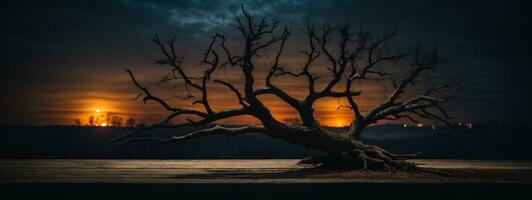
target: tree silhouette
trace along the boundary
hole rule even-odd
[[[126,123],[126,127],[130,128],[134,128],[136,124],[136,120],[135,119],[130,117],[130,118],[127,119]]]
[[[120,127],[122,126],[123,122],[123,118],[118,115],[118,113],[112,112],[108,112],[106,115],[106,121],[109,126]]]
[[[126,70],[134,85],[141,91],[137,98],[158,103],[170,113],[162,123],[137,129],[112,141],[120,141],[124,144],[139,141],[154,141],[164,143],[178,143],[209,135],[235,135],[253,132],[259,133],[295,144],[325,152],[326,156],[306,158],[301,163],[323,164],[329,166],[381,170],[413,170],[418,168],[404,159],[418,154],[395,154],[376,146],[364,144],[359,140],[364,128],[381,120],[393,120],[406,119],[418,123],[418,118],[424,118],[451,124],[450,117],[441,105],[450,100],[455,83],[447,83],[434,87],[427,87],[425,91],[411,90],[418,93],[407,95],[405,91],[422,80],[426,72],[447,61],[435,51],[427,51],[419,46],[409,55],[401,53],[392,53],[388,45],[396,33],[373,33],[361,30],[355,31],[347,24],[336,26],[326,24],[320,28],[307,24],[304,31],[307,47],[303,52],[305,56],[305,62],[299,71],[290,71],[281,62],[286,43],[292,32],[288,27],[280,28],[279,23],[264,17],[257,18],[242,8],[242,17],[236,17],[233,26],[238,33],[235,45],[242,45],[238,52],[228,47],[229,38],[222,34],[214,34],[202,58],[202,64],[207,67],[202,76],[198,77],[189,75],[182,65],[183,58],[175,54],[175,37],[163,43],[156,34],[153,40],[162,51],[162,58],[156,63],[172,67],[171,76],[164,77],[163,81],[173,80],[182,82],[188,89],[186,98],[204,107],[200,110],[172,106],[165,100],[151,93],[149,89],[141,84],[130,70]],[[324,98],[345,98],[350,104],[342,107],[351,109],[355,117],[349,126],[340,134],[320,125],[314,116],[313,103]],[[358,99],[364,94],[356,88],[355,83],[364,82],[381,84],[388,81],[393,88],[384,101],[365,112],[360,109]],[[267,94],[276,96],[298,112],[302,123],[284,123],[274,118],[269,110],[258,97]],[[208,84],[220,84],[228,88],[238,100],[239,108],[217,111],[213,110],[209,101]],[[308,94],[302,100],[294,97],[274,84],[274,79],[281,76],[303,77],[306,81]],[[149,129],[179,127],[196,127],[195,131],[167,138],[137,137],[136,134]],[[244,115],[251,116],[259,120],[262,125],[247,125],[238,127],[212,126],[208,125],[218,120]],[[243,76],[243,90],[239,89],[230,82],[214,77],[213,73],[228,66],[236,67]],[[259,88],[255,84],[257,61],[269,52],[271,56],[271,62],[265,75],[265,85]],[[401,71],[407,74],[403,77],[395,70],[386,70],[381,67],[383,63],[396,63],[405,60],[410,57],[410,68]],[[316,74],[311,70],[320,58],[327,61],[328,79],[324,73]],[[179,116],[195,116],[200,120],[190,120],[172,125],[171,120]],[[326,80],[322,87],[317,84],[317,79]],[[194,95],[190,90],[196,91],[201,95]]]
[[[89,126],[95,126],[95,119],[93,115],[89,116],[88,122],[89,124]]]

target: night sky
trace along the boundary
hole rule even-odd
[[[396,46],[407,49],[418,43],[431,47],[438,47],[449,59],[449,63],[437,71],[436,78],[450,78],[461,83],[456,102],[449,105],[450,113],[458,120],[477,122],[487,120],[526,120],[531,112],[531,69],[530,62],[532,33],[530,20],[531,4],[526,1],[364,1],[360,0],[342,1],[313,1],[309,0],[253,1],[228,0],[222,1],[138,1],[132,0],[104,1],[1,1],[1,13],[2,17],[0,75],[2,94],[0,98],[0,124],[20,125],[25,124],[72,124],[75,118],[80,118],[86,124],[86,118],[98,108],[106,112],[117,112],[124,116],[133,117],[138,121],[157,122],[164,114],[158,106],[130,100],[138,94],[123,69],[128,68],[137,73],[140,80],[151,88],[169,69],[154,64],[159,51],[151,41],[154,34],[159,34],[164,39],[176,34],[176,47],[186,58],[186,63],[192,72],[196,68],[209,40],[209,36],[216,32],[221,32],[231,35],[233,31],[229,26],[242,1],[252,14],[271,16],[296,30],[303,27],[306,20],[316,24],[348,22],[353,26],[373,31],[396,31],[399,35],[394,41]],[[348,110],[335,111],[339,101],[330,99],[315,105],[317,118],[326,125],[347,120],[353,116]],[[298,66],[302,58],[298,50],[305,48],[300,38],[296,36],[289,40],[289,50],[281,61]],[[362,100],[362,110],[366,109],[383,99],[382,87],[366,85],[366,99]],[[277,118],[288,118],[294,116],[294,112],[274,98],[266,97],[265,101]],[[238,104],[228,96],[228,91],[218,91],[211,101],[217,103],[219,109],[228,108]],[[282,87],[298,96],[301,87],[300,80],[279,82]],[[162,96],[170,98],[181,89],[177,86],[165,85],[155,91]],[[229,71],[218,75],[237,82],[242,77]],[[246,120],[233,118],[233,122]]]

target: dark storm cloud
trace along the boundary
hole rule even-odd
[[[275,1],[251,0],[203,1],[196,0],[182,1],[139,1],[133,0],[101,1],[2,1],[1,12],[3,30],[0,34],[1,38],[0,81],[8,95],[0,96],[0,110],[5,113],[0,122],[13,123],[31,120],[31,110],[35,110],[35,123],[64,123],[63,116],[56,114],[46,120],[43,113],[64,110],[63,103],[72,111],[76,105],[60,94],[70,94],[74,97],[86,98],[91,95],[109,99],[119,98],[128,99],[127,93],[134,94],[134,89],[127,85],[122,69],[126,67],[146,71],[155,70],[146,75],[147,78],[162,74],[164,69],[151,65],[157,56],[157,50],[150,42],[152,35],[158,33],[165,37],[176,34],[178,47],[192,63],[197,63],[197,55],[201,53],[207,42],[205,37],[214,32],[232,32],[228,26],[242,2],[253,14],[268,15],[296,29],[301,28],[306,20],[317,23],[329,22],[338,23],[347,21],[357,27],[374,31],[397,31],[399,35],[396,41],[397,46],[409,48],[418,42],[430,47],[437,46],[450,58],[450,65],[440,71],[439,77],[449,77],[463,84],[456,107],[456,113],[468,113],[468,120],[524,118],[532,111],[530,88],[531,69],[530,64],[530,37],[532,33],[530,23],[530,3],[526,1],[399,1],[387,0],[373,1],[349,0],[341,1],[285,0]],[[292,43],[301,44],[295,37]],[[110,94],[122,94],[122,98]],[[296,88],[293,83],[286,86]],[[120,104],[134,104],[126,101]],[[294,52],[286,57],[294,57]],[[295,46],[296,50],[304,47]],[[24,115],[18,114],[23,109]]]

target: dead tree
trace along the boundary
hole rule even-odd
[[[140,90],[139,98],[158,103],[169,112],[165,122],[142,128],[112,140],[116,142],[126,143],[142,141],[154,141],[162,143],[178,143],[209,135],[236,135],[248,133],[259,133],[295,144],[325,152],[328,156],[303,159],[301,163],[322,163],[326,166],[344,166],[361,169],[384,170],[410,170],[417,169],[415,165],[403,159],[417,154],[401,155],[392,153],[379,147],[365,144],[359,140],[364,128],[381,120],[392,120],[407,119],[417,123],[416,119],[423,118],[449,123],[450,117],[442,107],[442,103],[451,100],[449,93],[454,84],[446,84],[436,87],[432,87],[415,95],[406,97],[405,91],[420,81],[426,72],[446,62],[436,51],[429,52],[420,47],[416,48],[412,54],[392,54],[388,47],[388,42],[396,35],[392,33],[376,34],[364,31],[355,31],[348,25],[333,26],[328,24],[318,28],[308,24],[303,32],[308,48],[304,50],[305,62],[299,71],[288,70],[280,61],[288,39],[292,32],[288,27],[280,27],[278,22],[271,20],[266,17],[258,18],[249,14],[246,10],[242,9],[242,17],[236,17],[233,25],[240,38],[237,44],[242,45],[238,52],[228,47],[228,37],[222,34],[213,34],[201,62],[206,68],[201,77],[188,75],[182,64],[183,59],[176,52],[173,39],[163,43],[156,35],[153,41],[160,48],[163,57],[157,64],[170,66],[173,70],[162,81],[172,80],[181,81],[188,89],[197,91],[200,95],[193,95],[189,92],[187,98],[204,108],[200,109],[174,107],[162,98],[152,94],[148,88],[141,84],[130,70],[126,70],[135,86]],[[334,132],[320,125],[313,115],[313,104],[321,98],[346,98],[350,104],[343,106],[354,111],[355,118],[343,133]],[[384,101],[365,113],[360,109],[357,100],[363,93],[356,88],[355,83],[362,81],[389,81],[393,88]],[[284,123],[274,118],[268,108],[258,97],[262,95],[274,95],[285,102],[299,113],[302,123]],[[214,111],[208,99],[208,84],[220,84],[228,88],[237,99],[240,107],[228,110]],[[295,98],[275,85],[273,80],[280,76],[302,77],[306,79],[308,95],[302,99]],[[196,127],[194,131],[167,138],[147,137],[137,137],[138,133],[152,128]],[[232,83],[213,77],[214,72],[227,66],[236,67],[243,76],[243,89],[239,90]],[[268,52],[272,55],[264,86],[256,88],[254,71],[258,65],[256,61],[260,56]],[[218,120],[245,115],[251,116],[259,120],[262,125],[249,125],[237,127],[229,127],[211,124]],[[411,61],[406,75],[400,76],[377,66],[387,62],[392,64],[407,59]],[[319,58],[327,60],[327,77],[323,74],[313,74],[311,69]],[[179,123],[171,123],[177,116],[194,116],[200,120],[189,120]],[[322,87],[316,83],[319,78],[326,80]]]

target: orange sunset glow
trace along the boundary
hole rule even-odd
[[[90,116],[103,115],[109,112],[116,113],[124,118],[134,118],[138,122],[149,124],[158,123],[165,119],[168,112],[157,103],[149,102],[145,104],[140,99],[132,100],[139,92],[121,69],[105,74],[93,74],[91,79],[104,79],[104,81],[89,82],[78,85],[63,85],[64,91],[74,90],[70,92],[61,92],[46,100],[58,103],[49,109],[58,110],[49,113],[44,123],[59,124],[72,124],[75,119],[80,119],[81,124],[87,125]],[[184,88],[178,81],[159,86],[149,84],[158,80],[168,72],[167,68],[158,68],[140,67],[136,70],[140,73],[139,80],[147,85],[155,94],[159,95],[176,107],[184,107],[202,110],[200,105],[192,105],[190,100],[183,100],[175,97],[185,94]],[[347,107],[338,108],[342,105],[346,106],[349,102],[344,98],[324,98],[317,101],[314,105],[314,114],[319,123],[325,126],[336,127],[348,126],[354,118],[353,112]],[[211,82],[208,86],[209,94],[209,100],[215,110],[238,108],[239,104],[236,99],[226,87]],[[263,95],[259,97],[270,110],[275,118],[280,121],[288,119],[299,118],[298,113],[280,99],[272,95]],[[369,83],[356,84],[358,90],[365,94],[357,100],[363,113],[384,99],[382,87]],[[274,78],[273,83],[290,94],[297,98],[303,98],[307,93],[307,86],[304,80],[299,78],[283,78]],[[224,71],[216,72],[215,76],[228,81],[238,83],[241,79],[241,71],[230,69]],[[260,122],[251,116],[242,116],[221,120],[216,123],[239,124],[256,124]],[[256,77],[255,88],[263,88],[265,72],[260,67]],[[302,57],[287,57],[287,63],[291,63],[292,68],[297,69],[302,62]],[[186,71],[192,74],[200,72],[203,68],[187,67]],[[319,68],[317,66],[314,73],[327,73],[325,67]],[[317,81],[317,88],[322,87],[327,79]],[[69,88],[87,88],[83,91],[77,91]],[[176,118],[174,122],[184,121],[184,117]],[[189,63],[193,63],[194,59],[190,59]],[[338,88],[344,87],[340,84]]]
[[[142,102],[126,100],[131,95],[125,95],[121,106],[117,103],[102,104],[101,101],[94,100],[99,103],[90,104],[77,111],[78,113],[72,115],[72,120],[64,122],[69,124],[75,119],[80,119],[83,124],[88,124],[89,117],[93,116],[95,117],[104,118],[107,113],[119,113],[120,116],[136,118],[140,121],[145,121],[149,123],[156,123],[164,118],[167,113],[154,103],[147,103],[146,107]],[[341,105],[347,105],[347,102],[341,101],[334,99],[323,99],[314,105],[316,118],[322,125],[332,127],[341,127],[348,126],[354,118],[352,111],[347,108],[337,108]],[[265,100],[265,104],[272,107],[271,111],[275,118],[281,121],[293,118],[299,118],[298,113],[280,100],[275,98]],[[241,116],[218,121],[219,123],[238,124],[256,124],[260,122],[251,116]],[[233,107],[232,102],[225,105],[221,104],[217,104],[213,101],[216,106],[213,107],[216,109],[225,109]],[[185,102],[181,102],[175,105],[191,106]],[[102,122],[97,126],[108,126],[108,124]],[[130,109],[129,107],[138,108],[136,111]],[[176,123],[185,119],[176,119]],[[147,112],[148,116],[145,116]]]
[[[332,102],[327,101],[319,102],[315,105],[316,109],[315,116],[323,126],[340,127],[348,126],[354,118],[352,112],[347,109],[342,109],[336,110],[339,105],[336,100]],[[136,117],[142,120],[144,116],[140,116],[127,110],[121,110],[110,106],[100,105],[98,107],[90,106],[80,111],[79,114],[71,115],[76,119],[80,119],[82,124],[88,124],[91,116],[98,118],[103,119],[108,112],[115,113],[119,113],[125,117]],[[280,107],[276,109],[272,109],[272,113],[276,119],[282,121],[293,118],[299,118],[298,114],[295,111],[288,107],[284,108]],[[257,124],[260,122],[251,116],[243,116],[241,117],[236,117],[223,120],[220,120],[219,123],[237,124]],[[153,118],[148,118],[145,120],[154,123],[158,122],[157,120],[163,119],[164,115],[167,114],[164,110],[157,109],[153,114]],[[266,104],[274,105],[281,102],[278,100],[269,100]],[[104,121],[96,125],[104,127],[109,125]],[[158,105],[151,105],[149,106],[157,108]],[[178,118],[176,122],[184,120]],[[141,105],[143,103],[135,102]],[[71,123],[71,121],[67,121],[67,123]],[[125,102],[128,103],[135,103],[133,102]],[[225,106],[219,106],[220,108]]]
[[[54,120],[54,123],[61,123],[70,124],[76,119],[80,119],[82,124],[89,124],[88,118],[92,116],[103,118],[108,113],[116,113],[124,118],[134,118],[139,122],[150,124],[159,122],[164,119],[168,112],[155,103],[151,102],[144,103],[140,100],[133,101],[132,99],[138,91],[130,85],[130,80],[124,80],[121,86],[127,88],[124,90],[113,90],[97,92],[92,92],[88,94],[64,94],[72,99],[64,105],[65,109],[72,110],[63,114],[57,112],[57,117],[65,120]],[[319,123],[325,126],[334,127],[341,127],[348,126],[354,118],[353,112],[348,108],[339,106],[348,104],[346,99],[325,98],[318,101],[314,104],[314,114]],[[236,108],[239,106],[237,102],[227,89],[216,84],[211,84],[209,90],[210,94],[209,98],[214,110],[220,110]],[[298,113],[281,100],[272,95],[265,95],[260,98],[270,109],[274,117],[280,121],[293,118],[299,118]],[[367,95],[363,98],[358,99],[362,112],[366,111],[376,104],[381,102],[383,98],[382,95],[375,95],[382,92],[382,88],[360,85],[361,90]],[[180,88],[168,87],[152,87],[153,91],[162,96],[175,106],[195,108],[202,111],[202,107],[197,105],[191,105],[191,101],[186,101],[173,97],[172,94],[180,91]],[[288,92],[296,97],[305,95],[306,85],[296,79],[294,80],[278,81],[277,85],[288,90]],[[243,116],[225,119],[217,122],[219,123],[236,124],[259,124],[258,120],[250,116]],[[143,78],[144,83],[156,78],[149,77]],[[183,117],[176,118],[174,122],[179,122],[186,119]],[[100,123],[99,126],[109,125]],[[257,87],[260,88],[260,81]]]

